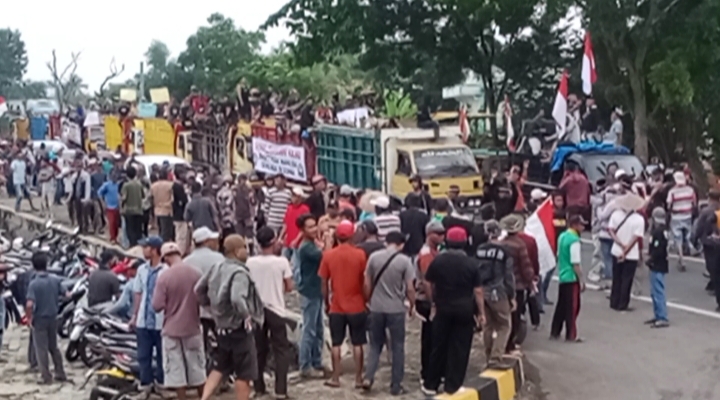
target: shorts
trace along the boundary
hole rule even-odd
[[[238,329],[230,331],[218,329],[217,334],[217,344],[216,353],[212,365],[212,369],[221,373],[226,376],[233,374],[236,380],[245,381],[254,381],[259,377],[258,367],[257,352],[255,344],[254,335],[245,331],[244,329]]]
[[[169,388],[173,388],[198,387],[204,384],[206,377],[205,358],[203,338],[202,333],[188,338],[174,338],[163,336],[162,341],[163,368],[164,372],[164,385]]]
[[[676,244],[681,244],[687,241],[692,231],[692,218],[686,218],[684,219],[671,219],[669,225],[672,235],[673,239]]]
[[[367,313],[363,312],[361,313],[351,314],[329,313],[329,327],[332,345],[334,347],[341,346],[346,336],[346,328],[349,327],[351,345],[356,346],[366,345],[367,341]]]

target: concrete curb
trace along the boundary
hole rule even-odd
[[[512,362],[514,368],[506,370],[501,370],[487,369],[480,374],[475,388],[462,388],[457,392],[451,395],[445,394],[437,395],[432,399],[445,400],[511,400],[515,398],[520,391],[525,380],[522,356],[505,356],[503,361]]]

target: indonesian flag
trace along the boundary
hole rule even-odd
[[[556,266],[556,248],[557,248],[555,228],[553,222],[554,214],[553,205],[550,198],[547,198],[526,221],[525,233],[534,237],[537,243],[540,274],[544,275]]]
[[[516,151],[516,146],[514,138],[515,134],[514,129],[512,123],[512,117],[513,113],[512,108],[509,101],[509,97],[505,95],[503,115],[504,113],[504,120],[506,132],[507,137],[506,142],[508,149],[512,152]]]
[[[586,30],[584,41],[584,52],[582,64],[582,71],[581,76],[582,80],[583,92],[587,95],[592,95],[592,87],[597,79],[596,67],[590,32]]]
[[[4,97],[0,96],[0,115],[2,115],[8,111],[8,107]]]
[[[567,108],[568,86],[568,75],[567,70],[563,70],[560,82],[558,87],[558,91],[553,108],[552,115],[556,123],[556,131],[558,140],[561,140],[565,134],[567,122]]]
[[[458,117],[460,130],[461,132],[463,143],[467,143],[468,138],[469,134],[469,123],[468,118],[467,107],[463,102],[460,106]]]

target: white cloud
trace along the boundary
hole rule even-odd
[[[122,81],[131,77],[138,69],[144,53],[153,39],[166,43],[175,57],[185,48],[185,41],[198,27],[206,24],[207,17],[215,11],[233,19],[237,25],[247,30],[255,30],[273,13],[280,9],[288,0],[239,1],[235,0],[202,0],[183,2],[173,2],[166,0],[125,0],[117,2],[98,2],[87,0],[67,0],[63,1],[39,0],[4,1],[0,9],[0,27],[20,30],[28,52],[29,64],[26,78],[34,80],[50,80],[50,74],[46,64],[52,57],[52,50],[56,49],[59,69],[70,61],[71,52],[82,51],[77,73],[89,84],[90,90],[96,90],[108,73],[111,60],[115,58],[117,65],[126,64],[126,71],[117,80]],[[274,28],[266,33],[267,49],[290,37],[285,28]]]

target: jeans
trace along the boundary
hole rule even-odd
[[[665,274],[660,272],[650,271],[649,275],[651,288],[651,296],[653,304],[654,319],[658,321],[668,321],[665,288]]]
[[[381,313],[371,312],[369,315],[369,325],[370,349],[368,355],[368,361],[364,379],[373,382],[379,365],[379,360],[384,344],[387,343],[386,336],[386,331],[389,331],[390,337],[390,351],[392,356],[391,383],[391,389],[399,389],[402,383],[404,376],[404,363],[405,355],[404,351],[405,333],[405,313]]]
[[[602,271],[601,279],[612,280],[613,258],[611,251],[612,246],[614,242],[612,238],[600,238],[601,254],[604,267]]]
[[[30,194],[25,184],[15,184],[16,199],[15,204],[15,210],[19,212],[20,208],[21,202],[23,198],[27,198],[30,202],[30,203],[32,207],[32,203],[30,199]]]
[[[324,339],[323,316],[323,302],[322,298],[308,298],[302,295],[301,296],[302,328],[299,350],[299,366],[301,371],[309,370],[311,368],[322,369],[322,350]]]
[[[164,383],[162,356],[162,348],[161,331],[152,329],[136,328],[137,340],[137,353],[139,368],[140,385],[147,386],[156,382],[160,384]],[[153,351],[155,354],[155,367],[153,370]]]
[[[65,190],[64,179],[60,178],[56,179],[56,189],[54,198],[54,202],[56,205],[60,205],[62,199],[65,195]]]

